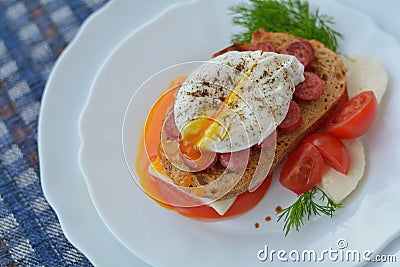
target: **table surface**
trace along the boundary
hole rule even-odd
[[[27,1],[9,0],[0,0],[0,171],[0,266],[91,266],[90,261],[76,248],[69,243],[63,233],[56,215],[44,197],[40,181],[38,150],[38,119],[44,87],[56,60],[78,31],[83,21],[94,11],[102,6],[107,0],[31,0]],[[382,29],[400,39],[399,23],[388,23],[382,11],[385,5],[375,9],[361,0],[337,0],[337,1],[369,14]],[[395,6],[400,10],[400,2],[395,0],[385,0],[386,4]]]
[[[77,249],[69,243],[62,231],[56,215],[47,202],[42,192],[40,180],[38,152],[38,119],[43,91],[50,72],[60,54],[75,36],[84,20],[94,11],[102,6],[107,0],[46,0],[31,0],[27,1],[9,0],[0,0],[0,162],[1,166],[0,181],[0,266],[91,266],[90,261]]]

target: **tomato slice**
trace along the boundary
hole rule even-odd
[[[158,198],[157,202],[164,207],[175,211],[186,217],[201,219],[216,219],[227,218],[239,215],[249,210],[258,204],[266,193],[272,181],[272,175],[269,175],[255,191],[251,192],[248,191],[238,196],[235,201],[225,214],[223,215],[218,214],[214,209],[207,205],[199,205],[198,200],[194,199],[190,196],[184,193],[183,193],[174,186],[156,177],[150,177],[149,181],[152,182],[150,186],[158,192]],[[165,203],[176,203],[180,205],[170,205]]]
[[[323,157],[325,163],[336,170],[342,173],[347,175],[349,171],[350,167],[350,158],[347,149],[340,139],[328,133],[314,133],[302,140],[302,143],[310,143],[317,147]]]
[[[248,211],[254,207],[259,203],[266,193],[270,185],[272,180],[272,176],[268,176],[263,182],[255,191],[251,192],[248,191],[238,196],[235,201],[225,214],[223,215],[218,214],[214,209],[209,206],[205,205],[193,207],[180,207],[176,206],[172,207],[172,209],[184,216],[199,219],[218,219],[234,217],[244,213]]]
[[[314,187],[322,178],[322,173],[324,164],[322,156],[318,149],[313,145],[309,143],[304,143],[299,146],[288,158],[285,163],[280,174],[280,183],[285,187],[299,195],[308,191]]]
[[[324,126],[324,128],[330,133],[340,138],[350,139],[351,138],[355,138],[360,136],[367,132],[372,125],[376,117],[378,109],[378,104],[375,96],[372,91],[364,91],[357,95],[352,98],[343,105],[335,115],[328,119]]]

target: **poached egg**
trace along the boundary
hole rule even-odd
[[[304,80],[304,67],[294,56],[258,51],[253,52],[249,51],[242,52],[230,51],[204,63],[187,78],[184,84],[180,87],[175,98],[174,107],[175,120],[184,140],[192,139],[196,146],[213,152],[224,153],[239,151],[260,143],[273,132],[286,116],[296,85]]]

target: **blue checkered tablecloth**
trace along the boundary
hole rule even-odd
[[[92,264],[76,248],[71,245],[63,234],[56,215],[47,202],[41,189],[38,156],[38,118],[44,86],[55,61],[63,50],[74,37],[83,21],[94,11],[104,4],[107,0],[0,0],[0,170],[0,266],[87,266]]]

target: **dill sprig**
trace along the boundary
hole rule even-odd
[[[338,45],[338,39],[344,39],[341,34],[330,27],[334,24],[333,18],[327,15],[320,13],[318,8],[312,10],[307,1],[297,0],[249,0],[251,4],[239,4],[229,8],[233,16],[233,23],[243,27],[244,31],[233,35],[232,42],[250,42],[252,33],[260,28],[264,28],[265,31],[278,32],[287,32],[306,39],[315,39],[325,44],[327,47],[336,52]]]
[[[332,201],[322,190],[317,187],[314,187],[309,191],[303,194],[298,197],[297,201],[290,206],[284,209],[279,212],[278,223],[283,217],[284,221],[284,225],[283,230],[286,236],[293,227],[298,231],[302,225],[304,225],[303,219],[306,215],[308,221],[312,215],[319,215],[324,214],[332,217],[335,212],[338,208],[342,207],[341,203],[338,204]],[[314,200],[315,196],[319,191],[322,194],[319,198],[321,205]]]

